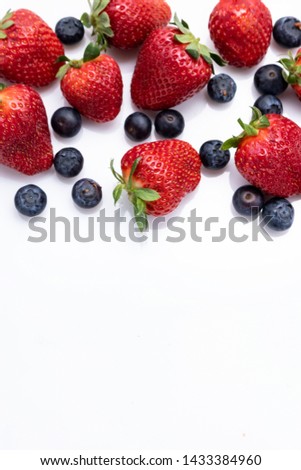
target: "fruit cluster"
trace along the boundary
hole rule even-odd
[[[0,84],[0,162],[27,175],[32,175],[49,169],[52,165],[61,176],[69,178],[77,176],[83,167],[84,159],[80,152],[72,147],[63,148],[54,157],[45,107],[39,94],[33,87],[42,87],[60,78],[61,92],[70,105],[57,109],[50,119],[52,128],[60,137],[71,138],[81,130],[82,116],[100,124],[114,120],[120,111],[123,99],[123,80],[119,65],[107,51],[109,46],[124,50],[140,46],[132,77],[130,90],[132,101],[138,109],[157,111],[154,123],[158,141],[141,143],[150,136],[152,125],[150,117],[142,111],[137,111],[128,116],[124,124],[124,132],[131,141],[139,142],[124,155],[121,161],[121,174],[116,171],[111,161],[111,171],[119,183],[112,193],[116,204],[125,189],[133,206],[138,227],[142,230],[147,227],[147,215],[166,215],[177,207],[185,195],[197,187],[201,178],[201,165],[212,170],[224,169],[230,159],[230,147],[236,148],[235,163],[238,170],[250,184],[236,190],[233,199],[233,205],[239,213],[246,215],[262,214],[271,218],[270,227],[279,230],[286,230],[293,222],[293,208],[286,198],[301,193],[301,129],[297,124],[282,115],[283,107],[278,96],[290,85],[301,100],[301,48],[295,53],[291,52],[277,64],[264,65],[255,71],[254,84],[260,95],[253,106],[253,116],[249,125],[238,119],[242,133],[224,142],[217,139],[204,142],[198,153],[189,143],[177,139],[185,127],[184,117],[174,108],[206,87],[209,98],[219,103],[227,103],[235,97],[237,86],[232,77],[225,73],[215,75],[214,62],[220,66],[253,67],[263,59],[273,37],[278,44],[289,49],[301,47],[301,24],[296,17],[279,18],[273,27],[271,13],[261,0],[219,0],[209,18],[208,27],[212,41],[219,54],[209,49],[191,32],[187,23],[175,14],[171,23],[171,10],[166,0],[95,0],[90,4],[91,10],[79,18],[67,17],[58,21],[54,32],[37,14],[25,9],[7,12],[0,22],[0,76],[13,83],[9,85]],[[19,189],[15,197],[16,208],[24,215],[31,216],[41,213],[47,202],[47,196],[40,187],[30,184]],[[95,207],[102,199],[102,188],[93,179],[82,178],[73,185],[72,196],[75,203],[82,208]],[[90,30],[91,40],[80,59],[71,61],[65,54],[64,47],[82,41],[86,28]]]

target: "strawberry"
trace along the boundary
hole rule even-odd
[[[154,30],[148,37],[140,49],[131,84],[131,93],[134,103],[140,108],[156,110],[173,107],[191,97],[207,84],[212,74],[212,59],[221,65],[224,64],[217,54],[212,53],[206,46],[200,44],[199,39],[195,38],[184,21],[180,22],[175,14],[174,22],[175,26],[169,26]]]
[[[220,54],[229,64],[238,67],[251,67],[260,62],[266,53],[271,40],[272,28],[272,19],[269,9],[259,0],[220,0],[211,13],[209,21],[209,29],[211,38]]]
[[[147,214],[158,216],[166,215],[175,209],[186,194],[194,190],[200,182],[201,161],[198,153],[189,143],[178,140],[164,140],[137,145],[129,150],[122,158],[121,162],[122,176],[113,169],[113,160],[111,164],[112,172],[119,182],[113,192],[114,202],[118,201],[123,190],[126,190],[134,207],[134,211],[138,227],[142,230],[147,228]]]
[[[61,89],[63,94],[69,103],[74,107],[84,116],[96,122],[105,122],[113,120],[119,112],[122,104],[122,98],[123,84],[120,69],[116,61],[111,57],[104,53],[100,55],[100,49],[96,44],[90,43],[86,49],[82,60],[71,60],[64,56],[59,59],[68,63],[63,65],[57,75],[61,79]]]
[[[31,11],[23,9],[20,9],[13,12],[8,12],[0,22],[0,76],[5,78],[13,82],[20,82],[29,85],[38,87],[47,85],[56,79],[55,77],[60,65],[56,63],[56,59],[64,53],[63,46],[55,34],[45,22],[41,18]]]
[[[285,70],[283,71],[283,75],[286,81],[291,85],[299,100],[301,100],[301,48],[299,48],[294,58],[291,51],[288,54],[288,58],[284,58],[279,60],[279,61],[283,66]]]
[[[272,195],[282,197],[287,197],[296,194],[301,193],[301,128],[295,123],[289,119],[279,114],[272,114],[262,115],[258,108],[253,108],[253,117],[250,124],[245,124],[239,119],[238,121],[244,131],[237,137],[231,138],[222,145],[222,149],[237,148],[235,155],[235,163],[238,170],[248,182],[265,192]]]
[[[6,86],[0,83],[0,163],[17,170],[25,174],[30,175],[49,169],[53,161],[53,154],[46,112],[42,101],[39,94],[32,88],[26,85],[18,84],[5,87]]]
[[[94,0],[92,5],[90,14],[84,13],[81,18],[84,25],[89,28],[93,27],[92,35],[97,35],[97,42],[101,45],[109,44],[121,49],[127,49],[135,47],[141,44],[153,29],[167,25],[171,17],[171,10],[165,0]]]

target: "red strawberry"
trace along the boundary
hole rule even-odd
[[[102,45],[107,43],[121,49],[127,49],[135,47],[141,44],[153,29],[167,25],[171,17],[171,10],[165,0],[95,0],[92,6],[90,14],[86,13],[82,16],[81,20],[86,27],[93,27],[93,34],[96,34],[98,43]]]
[[[235,163],[237,168],[244,178],[253,185],[270,194],[281,197],[287,197],[296,194],[301,193],[301,128],[295,123],[289,119],[279,114],[270,114],[262,116],[258,109],[253,108],[253,118],[249,125],[245,124],[240,120],[238,121],[243,129],[243,131],[238,137],[234,137],[225,142],[221,148],[226,149],[233,147],[237,147],[235,155]]]
[[[97,122],[105,122],[113,120],[119,112],[121,107],[123,86],[120,69],[116,61],[111,57],[105,54],[99,55],[100,51],[96,44],[90,43],[86,49],[82,60],[70,60],[64,56],[60,59],[67,61],[67,64],[63,65],[58,74],[62,78],[61,83],[61,89],[63,94],[69,103],[74,107],[84,116]]]
[[[45,22],[41,18],[31,11],[23,9],[20,9],[13,12],[8,12],[0,23],[0,76],[5,78],[13,82],[20,82],[29,85],[38,87],[47,85],[53,81],[60,66],[55,60],[64,53],[63,46],[55,34]]]
[[[131,93],[134,103],[140,108],[157,110],[172,107],[190,98],[207,84],[212,73],[212,59],[222,65],[223,63],[218,56],[210,51],[206,46],[200,44],[190,31],[188,26],[184,21],[180,22],[175,15],[176,28],[171,26],[154,30],[148,37],[142,46],[139,53],[131,84]]]
[[[251,67],[260,62],[266,53],[271,40],[272,26],[272,20],[270,12],[266,6],[259,0],[220,0],[211,13],[209,21],[209,29],[211,38],[220,54],[229,64],[238,67]]]
[[[290,51],[288,58],[284,58],[278,61],[285,67],[287,73],[284,72],[284,76],[287,82],[291,85],[297,96],[301,101],[301,48],[296,52],[295,59]]]
[[[137,145],[129,150],[123,157],[121,162],[122,176],[114,170],[112,160],[111,165],[112,172],[119,182],[113,193],[115,204],[120,197],[123,189],[127,191],[131,202],[133,203],[135,216],[140,229],[145,229],[147,225],[147,214],[161,216],[169,213],[177,207],[185,195],[195,189],[200,181],[201,162],[198,152],[188,143],[178,140],[164,140]]]
[[[17,170],[25,174],[30,175],[49,169],[51,167],[53,159],[53,154],[49,130],[46,113],[43,103],[38,93],[29,86],[21,84],[12,85],[7,87],[1,84],[0,87],[0,163]]]

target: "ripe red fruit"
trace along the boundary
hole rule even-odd
[[[300,101],[301,99],[301,48],[299,48],[294,58],[291,52],[288,53],[288,58],[284,58],[278,61],[283,65],[285,70],[284,77],[289,84],[291,85],[297,96]]]
[[[121,49],[127,49],[135,47],[141,44],[153,29],[167,25],[171,17],[171,10],[165,0],[95,0],[92,6],[90,14],[87,13],[83,14],[81,20],[86,27],[93,27],[92,35],[97,35],[97,42],[102,45],[107,43]]]
[[[238,137],[234,137],[225,142],[222,147],[224,150],[233,147],[237,148],[235,155],[235,163],[238,170],[246,180],[263,191],[274,196],[286,197],[301,193],[301,128],[295,123],[289,119],[279,114],[274,114],[262,115],[257,108],[253,108],[253,117],[250,124],[244,124],[241,120],[237,120],[243,129],[243,131]]]
[[[25,174],[30,175],[41,172],[50,168],[53,161],[53,154],[46,112],[42,101],[39,94],[33,89],[27,85],[19,84],[13,85],[6,87],[0,83],[0,163],[17,170]]]
[[[200,182],[201,161],[198,153],[189,143],[178,140],[164,140],[137,145],[129,150],[122,158],[121,162],[122,176],[113,169],[113,160],[111,164],[112,172],[119,182],[113,193],[115,203],[119,200],[122,191],[126,190],[133,205],[137,223],[141,231],[147,227],[147,214],[158,216],[166,215],[175,209],[186,194],[194,190]]]
[[[56,59],[64,53],[63,46],[49,26],[36,14],[26,9],[20,9],[13,12],[8,12],[0,22],[0,77],[4,77],[8,80],[38,87],[47,85],[56,79],[55,77],[60,65],[56,63]]]
[[[58,76],[62,78],[61,83],[61,90],[68,102],[84,116],[96,122],[105,122],[113,120],[118,114],[121,109],[123,85],[120,69],[116,61],[111,57],[106,54],[99,55],[100,51],[96,44],[90,43],[86,49],[82,60],[70,60],[64,56],[60,59],[68,61],[59,71]]]
[[[212,74],[212,60],[224,66],[218,55],[213,53],[205,46],[200,44],[190,31],[188,26],[184,21],[180,22],[175,15],[175,26],[170,26],[154,30],[148,37],[140,49],[131,84],[131,95],[134,102],[139,108],[158,110],[173,107],[191,97],[207,84]]]
[[[211,13],[209,21],[209,29],[211,38],[220,54],[229,64],[238,67],[251,67],[260,62],[266,53],[271,40],[272,28],[272,18],[269,9],[259,0],[220,0]]]

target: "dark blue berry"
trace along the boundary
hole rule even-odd
[[[83,167],[84,160],[82,154],[76,148],[68,147],[69,148],[64,148],[57,152],[54,158],[54,166],[56,171],[61,175],[68,178],[76,176],[79,174]]]
[[[175,138],[183,132],[185,126],[185,122],[183,117],[181,113],[176,110],[172,109],[163,110],[156,115],[154,123],[156,132],[161,136],[167,138]]]
[[[68,45],[77,43],[83,39],[84,33],[84,29],[83,25],[79,19],[72,17],[65,17],[58,21],[55,27],[55,32],[60,41],[64,44]]]
[[[51,119],[51,124],[54,131],[58,134],[63,137],[72,137],[76,135],[80,131],[82,123],[82,119],[80,114],[75,108],[69,107],[61,107],[55,111]]]
[[[301,44],[301,21],[294,17],[289,16],[283,17],[277,20],[273,28],[273,36],[275,41],[282,46],[289,48],[299,47]]]
[[[219,140],[210,140],[203,143],[201,147],[199,152],[201,160],[204,166],[205,167],[210,169],[217,170],[224,168],[230,160],[230,150],[220,150],[223,142]]]
[[[74,201],[79,207],[84,208],[92,208],[99,204],[102,198],[102,189],[98,183],[91,179],[84,178],[80,180],[75,183],[72,189],[72,197]]]
[[[283,77],[283,69],[279,66],[275,64],[269,64],[261,67],[257,70],[254,76],[254,84],[259,93],[264,94],[269,94],[276,95],[280,94],[286,90],[288,84]]]
[[[230,101],[234,98],[237,88],[235,81],[228,74],[223,73],[213,76],[209,81],[207,87],[207,91],[211,99],[217,102],[221,103],[225,103]]]
[[[124,129],[127,137],[134,141],[142,141],[146,139],[150,136],[152,128],[152,123],[149,117],[145,114],[141,112],[134,112],[127,117],[124,124]]]
[[[261,215],[263,219],[268,220],[267,225],[272,229],[278,231],[282,231],[286,230],[290,228],[293,222],[294,218],[294,209],[290,202],[286,198],[274,197],[264,204]]]
[[[233,205],[236,211],[240,214],[244,216],[252,216],[258,215],[263,206],[264,202],[264,195],[261,190],[251,185],[245,185],[240,187],[234,192],[232,200]]]
[[[47,197],[45,192],[39,187],[33,184],[29,184],[22,187],[16,193],[14,201],[16,209],[23,215],[31,217],[39,215],[43,211],[46,206],[47,202]]]
[[[258,108],[262,113],[263,114],[282,114],[283,112],[283,108],[282,103],[279,98],[275,97],[277,96],[266,94],[268,95],[262,95],[258,97],[254,104],[254,106]]]

